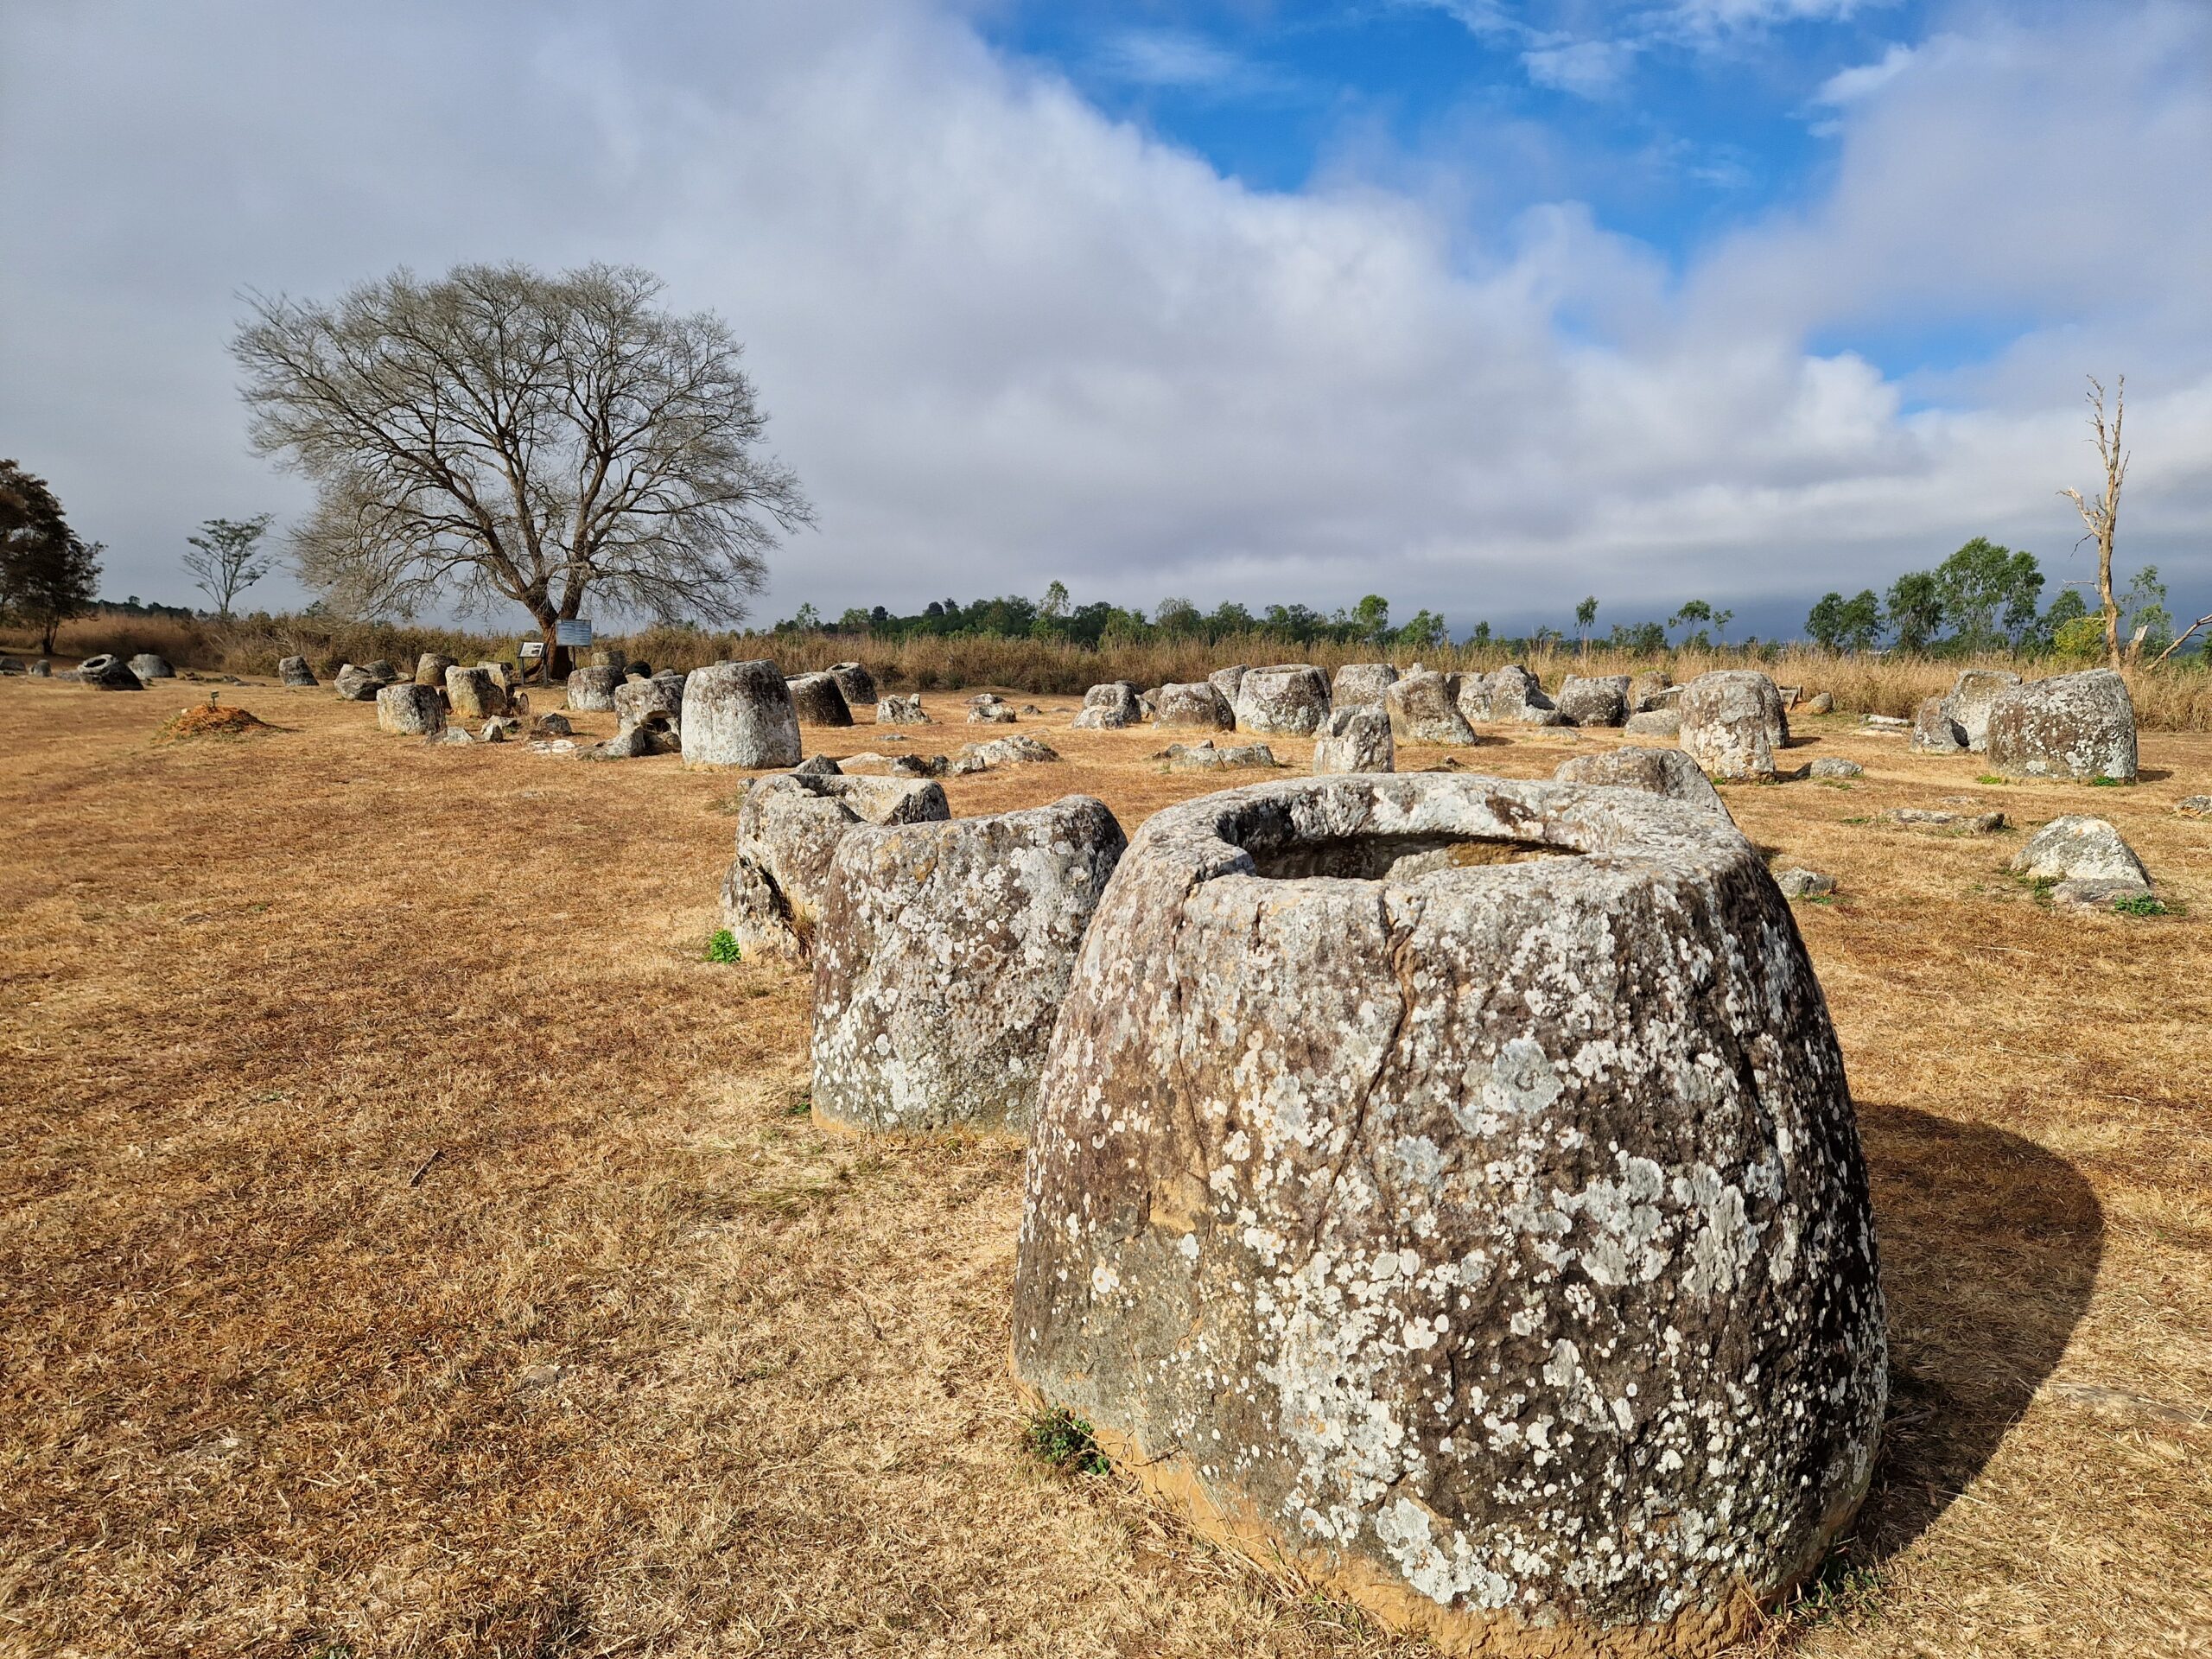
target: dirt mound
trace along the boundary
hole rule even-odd
[[[181,711],[161,726],[155,737],[156,742],[175,741],[206,737],[234,737],[276,729],[243,709],[218,707],[203,703]]]

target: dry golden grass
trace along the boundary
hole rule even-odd
[[[377,733],[366,707],[264,687],[224,694],[282,728],[246,742],[153,744],[173,697],[0,681],[0,1654],[1376,1656],[1408,1652],[1345,1610],[1199,1544],[1113,1479],[1048,1474],[1027,1457],[1003,1362],[1019,1154],[982,1141],[829,1138],[805,1116],[804,984],[776,967],[702,961],[730,836],[729,781],[659,760],[593,766],[506,746],[437,750]],[[1864,779],[1726,791],[1755,841],[1841,877],[1839,899],[1799,912],[1843,1033],[1876,1180],[1897,1382],[1888,1453],[1839,1587],[1770,1631],[1765,1647],[1822,1656],[2202,1653],[2212,1623],[2212,1171],[2202,1045],[2212,1013],[2212,829],[2169,809],[2212,785],[2212,738],[2152,736],[2138,789],[1976,785],[1974,761],[1910,756],[1838,721],[1806,722],[1816,747],[1866,761]],[[1961,793],[2032,822],[2077,809],[2115,817],[2186,917],[2062,920],[2000,873],[2018,836],[1953,841],[1853,820]],[[1066,733],[1062,715],[1029,722],[1067,761],[948,783],[963,814],[1094,791],[1131,826],[1158,805],[1239,779],[1158,772],[1154,732]],[[1472,767],[1533,777],[1603,736],[1532,732],[1455,757]],[[808,736],[831,754],[897,747],[868,727]],[[925,752],[993,734],[949,723],[906,733]]]

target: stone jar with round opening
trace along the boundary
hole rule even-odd
[[[1452,775],[1360,776],[1269,783],[1169,807],[1147,822],[1121,863],[1085,937],[1042,1077],[1018,1253],[1012,1363],[1027,1393],[1090,1421],[1107,1450],[1212,1531],[1300,1560],[1398,1627],[1429,1629],[1455,1651],[1711,1654],[1812,1570],[1865,1495],[1885,1402],[1885,1332],[1866,1175],[1838,1044],[1789,910],[1752,847],[1723,817],[1631,791]]]

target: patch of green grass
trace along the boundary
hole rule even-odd
[[[1808,893],[1799,895],[1795,901],[1799,903],[1825,906],[1833,906],[1837,900],[1838,895],[1832,893]]]
[[[2151,917],[2178,914],[2178,906],[2169,905],[2149,893],[2114,899],[2113,908],[2117,914],[2141,917]]]
[[[1049,1466],[1065,1472],[1103,1475],[1110,1467],[1108,1459],[1096,1445],[1091,1425],[1062,1408],[1033,1416],[1024,1428],[1023,1442],[1031,1454]]]
[[[1878,1567],[1853,1560],[1840,1548],[1829,1555],[1815,1578],[1803,1588],[1792,1611],[1795,1621],[1809,1629],[1844,1622],[1878,1623],[1885,1586]]]
[[[2133,780],[2120,779],[2101,774],[2090,779],[2088,786],[2101,788],[2118,788],[2133,786]]]
[[[810,1089],[798,1090],[784,1109],[784,1115],[787,1116],[803,1116],[810,1113],[812,1103]]]
[[[1850,782],[1843,779],[1822,779],[1818,780],[1823,786],[1836,790],[1849,791],[1855,786]]]
[[[2012,781],[1995,773],[1982,773],[1976,779],[1978,784],[1985,785],[2002,786]]]
[[[742,950],[730,929],[723,928],[715,931],[709,939],[704,955],[704,959],[711,963],[725,964],[734,963],[742,960]]]
[[[1841,822],[1846,824],[1864,826],[1872,823],[1873,819],[1867,816],[1846,817]]]

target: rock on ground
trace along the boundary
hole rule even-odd
[[[2009,827],[2004,812],[1961,813],[1933,809],[1897,808],[1890,810],[1884,815],[1888,820],[1905,827],[1927,831],[1955,835],[1983,835],[1997,833]]]
[[[893,696],[880,699],[877,704],[876,720],[879,724],[914,724],[934,723],[924,709],[920,696],[917,694],[905,696]]]
[[[1387,773],[1395,771],[1395,742],[1389,711],[1367,704],[1334,708],[1326,728],[1315,743],[1311,771],[1319,775],[1374,772]]]
[[[1837,884],[1834,876],[1798,866],[1777,872],[1775,878],[1779,890],[1788,898],[1797,899],[1830,895],[1834,893]]]
[[[445,671],[445,696],[451,712],[458,721],[470,721],[508,714],[510,709],[508,692],[499,680],[486,668],[452,666]]]
[[[1977,753],[1986,749],[1989,715],[1999,695],[2024,683],[2020,675],[2005,671],[1971,669],[1961,671],[1943,702],[1946,713],[1959,730],[1965,747]]]
[[[1164,762],[1166,772],[1210,772],[1241,769],[1275,769],[1280,764],[1268,746],[1262,744],[1217,746],[1210,738],[1192,745],[1172,744],[1152,758]]]
[[[1045,807],[941,823],[855,830],[842,840],[831,863],[816,935],[813,1109],[830,1122],[862,1130],[933,1129],[962,1125],[1023,1134],[1032,1120],[1045,1053],[1084,930],[1127,843],[1118,823],[1101,801],[1073,795]]]
[[[1235,714],[1228,702],[1209,681],[1169,683],[1160,686],[1155,700],[1155,723],[1166,729],[1230,730],[1235,727]]]
[[[1396,667],[1388,663],[1345,664],[1336,671],[1331,687],[1332,707],[1338,708],[1382,702],[1390,688],[1401,679]]]
[[[1560,764],[1553,775],[1555,780],[1587,785],[1629,789],[1670,799],[1726,819],[1730,816],[1716,789],[1694,760],[1681,749],[1625,747],[1572,757]]]
[[[1566,676],[1554,701],[1560,713],[1576,727],[1619,727],[1624,724],[1630,710],[1630,677],[1625,675],[1597,677]]]
[[[419,655],[413,676],[413,683],[442,690],[444,687],[447,671],[457,665],[457,659],[442,653],[426,652]]]
[[[868,708],[875,704],[880,698],[877,684],[870,671],[856,661],[835,664],[827,671],[836,681],[849,711]]]
[[[380,677],[370,668],[348,664],[341,665],[334,678],[334,685],[340,700],[373,702],[380,688],[393,682],[394,677]]]
[[[1567,722],[1552,699],[1545,694],[1536,676],[1523,666],[1510,664],[1487,675],[1463,675],[1459,704],[1463,715],[1471,723],[1513,722],[1555,727]]]
[[[847,757],[839,766],[844,775],[904,778],[928,778],[944,775],[948,770],[947,758],[941,756],[900,755],[888,756],[871,752]]]
[[[1075,729],[1120,729],[1138,723],[1140,715],[1137,689],[1127,681],[1119,681],[1092,685],[1085,693],[1083,707],[1071,723]]]
[[[1809,715],[1824,715],[1834,712],[1834,703],[1833,694],[1823,691],[1814,695],[1806,701],[1803,706],[1804,712]]]
[[[75,678],[82,684],[105,690],[130,691],[145,690],[143,683],[123,658],[112,654],[103,653],[84,659],[75,671]]]
[[[2114,825],[2106,819],[2088,815],[2066,815],[2050,822],[2037,831],[2010,862],[2011,873],[2031,879],[2111,882],[2131,885],[2136,892],[2149,892],[2151,884],[2146,868]]]
[[[407,681],[379,689],[376,696],[378,729],[403,735],[431,736],[445,730],[447,723],[442,699],[436,689]]]
[[[1847,758],[1837,756],[1822,756],[1810,762],[1810,776],[1818,779],[1848,779],[1861,776],[1864,769],[1859,764]]]
[[[304,655],[292,655],[281,658],[276,667],[281,684],[289,688],[312,688],[319,683]]]
[[[1477,736],[1458,706],[1459,677],[1422,669],[1397,680],[1388,688],[1383,702],[1394,741],[1443,745],[1471,745]]]
[[[1017,723],[1019,716],[1014,706],[994,694],[972,699],[966,719],[969,723],[988,723],[1007,724]]]
[[[39,658],[31,663],[28,674],[32,677],[52,677],[53,672],[51,660],[45,658]]]
[[[720,891],[723,923],[744,950],[798,961],[808,957],[832,857],[843,836],[858,824],[901,824],[947,820],[950,813],[941,785],[932,782],[792,773],[758,780],[747,790],[740,806],[734,859]]]
[[[660,715],[671,731],[680,728],[684,687],[682,679],[654,677],[626,682],[614,688],[611,702],[620,728],[625,730],[645,722],[650,715]]]
[[[1684,687],[1675,706],[1681,718],[1680,745],[1709,776],[1737,780],[1772,779],[1778,771],[1776,757],[1788,741],[1788,728],[1777,687],[1770,677],[1753,671],[1722,671],[1701,675]]]
[[[1631,676],[1627,697],[1630,714],[1647,712],[1658,707],[1661,696],[1672,689],[1673,683],[1669,674],[1660,671],[1646,671]]]
[[[533,716],[527,735],[535,739],[545,739],[557,737],[569,737],[574,735],[571,723],[561,713],[547,713]]]
[[[1680,714],[1669,707],[1640,711],[1629,715],[1624,725],[1624,734],[1630,735],[1663,737],[1671,739],[1679,737],[1681,721]]]
[[[626,683],[621,670],[606,665],[574,669],[566,681],[566,704],[569,710],[578,712],[604,712],[614,709],[614,693]]]
[[[2212,816],[2212,795],[2198,795],[2185,798],[2177,803],[2176,810],[2184,815],[2193,817],[2204,817]]]
[[[1990,708],[1987,751],[1993,771],[2010,775],[2088,781],[2101,776],[2131,783],[2138,775],[2137,735],[2132,700],[2125,679],[2113,670],[2099,669],[2022,683],[1999,690]]]
[[[1958,753],[1967,750],[1966,734],[1950,715],[1946,698],[1932,696],[1923,700],[1916,709],[1910,744],[1913,752],[1937,753]]]
[[[849,727],[854,724],[852,713],[836,676],[826,672],[792,677],[786,683],[799,723],[827,727]]]
[[[1233,712],[1240,696],[1243,677],[1249,671],[1246,665],[1238,664],[1211,671],[1207,677],[1208,680],[1230,705]]]
[[[716,664],[694,671],[686,681],[681,712],[681,753],[685,765],[781,768],[797,764],[802,753],[796,713],[781,675],[772,663],[754,660]]]
[[[1014,766],[1060,761],[1059,753],[1039,740],[1027,734],[1018,734],[965,746],[949,761],[947,769],[951,775],[963,776]]]
[[[167,660],[156,653],[143,652],[131,657],[129,664],[131,671],[142,683],[159,678],[176,678],[176,671]]]
[[[1268,783],[1166,808],[1142,827],[1093,919],[1052,1038],[1027,1163],[1012,1321],[1014,1370],[1030,1397],[1082,1417],[1129,1471],[1249,1547],[1277,1546],[1395,1625],[1433,1625],[1457,1651],[1712,1655],[1815,1567],[1866,1491],[1886,1401],[1885,1323],[1866,1173],[1837,1040],[1789,907],[1749,842],[1721,820],[1626,791],[1465,776],[1398,775]]]
[[[1327,679],[1318,667],[1308,664],[1281,664],[1249,669],[1243,677],[1236,709],[1238,725],[1245,730],[1263,734],[1308,735],[1319,730],[1332,709]]]

